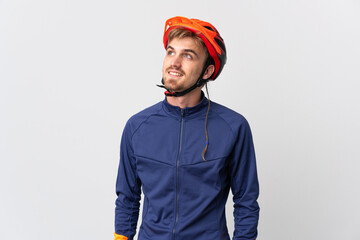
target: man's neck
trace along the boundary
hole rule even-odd
[[[169,97],[171,96],[166,97],[168,103],[174,106],[177,106],[181,108],[192,107],[198,104],[201,100],[201,88],[197,88],[192,91],[188,93],[183,96],[177,97]]]

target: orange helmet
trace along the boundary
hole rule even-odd
[[[166,49],[168,40],[168,35],[171,30],[175,28],[182,27],[187,29],[193,32],[198,34],[198,36],[202,39],[206,46],[210,55],[214,62],[215,66],[215,70],[213,74],[210,78],[210,80],[215,80],[222,70],[226,62],[226,50],[224,42],[222,38],[216,28],[211,24],[207,22],[196,19],[189,19],[181,16],[177,16],[169,19],[166,21],[165,26],[163,40],[164,46]]]

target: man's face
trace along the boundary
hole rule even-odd
[[[167,47],[166,54],[163,64],[163,72],[164,86],[171,91],[183,91],[195,84],[199,78],[204,66],[207,56],[205,47],[197,45],[194,39],[187,37],[181,39],[175,38],[168,43]]]

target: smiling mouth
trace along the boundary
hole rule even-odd
[[[180,72],[168,71],[168,74],[172,76],[179,77],[183,75],[184,74],[178,73]]]

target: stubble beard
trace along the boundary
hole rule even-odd
[[[172,92],[178,92],[182,91],[184,87],[183,84],[179,85],[177,84],[179,84],[177,80],[164,78],[164,84],[167,89]]]
[[[169,77],[167,73],[171,70],[172,70],[172,68],[167,68],[163,75],[164,83],[164,84],[167,89],[172,92],[180,92],[184,90],[185,90],[185,83],[183,78],[185,77],[185,72],[180,69],[174,69],[181,72],[182,76],[180,79],[174,79],[171,77]]]

